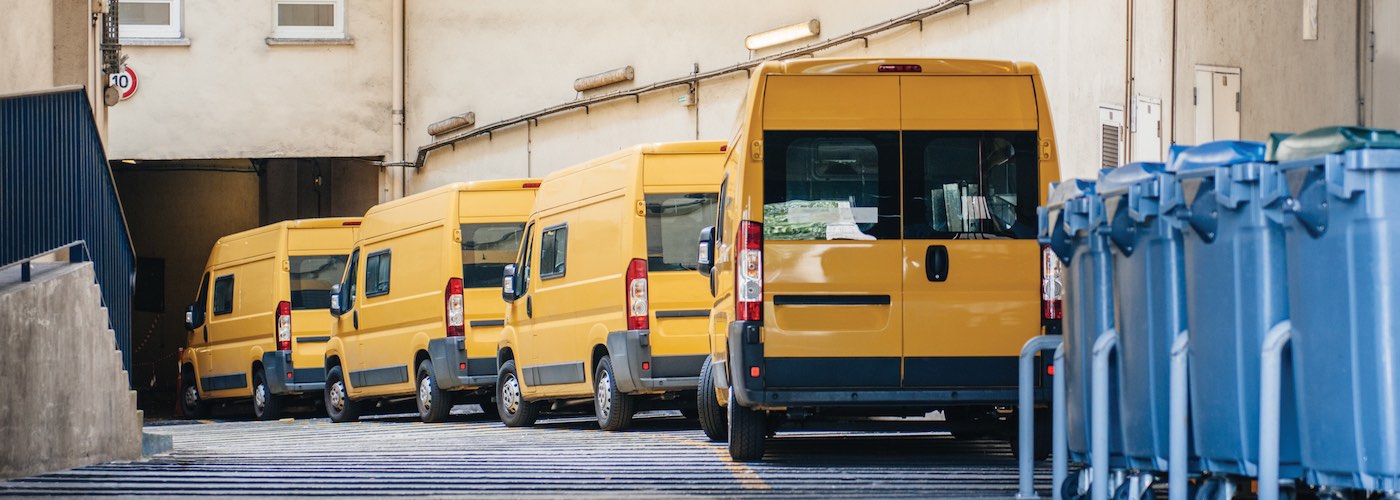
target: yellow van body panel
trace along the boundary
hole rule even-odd
[[[511,350],[520,373],[522,395],[528,400],[591,398],[598,354],[610,355],[619,377],[632,376],[618,387],[633,394],[651,394],[677,390],[653,381],[667,377],[672,385],[682,378],[694,379],[698,374],[699,362],[708,351],[707,313],[712,301],[706,280],[692,271],[648,271],[648,342],[644,349],[626,358],[615,349],[634,350],[637,346],[622,348],[618,340],[628,334],[626,273],[632,259],[648,260],[647,195],[714,195],[720,180],[723,141],[700,141],[639,145],[555,172],[543,181],[529,224],[530,244],[517,259],[518,272],[527,273],[528,287],[520,298],[509,304],[501,348]],[[566,259],[561,274],[540,268],[541,237],[547,232],[557,235],[566,230]],[[691,256],[698,230],[681,229],[663,234],[667,244],[682,245]],[[530,255],[533,265],[525,266],[525,253]]]
[[[940,377],[954,379],[957,387],[980,375],[980,367],[999,367],[986,373],[989,388],[1015,378],[1014,360],[1025,341],[1041,333],[1039,294],[1040,250],[1033,236],[1002,239],[934,238],[908,235],[901,216],[897,236],[880,239],[802,240],[769,239],[763,243],[764,288],[759,362],[768,390],[833,391],[831,402],[856,392],[849,387],[921,390],[944,387]],[[1032,133],[1033,140],[1016,143],[1015,158],[1036,160],[1036,200],[1018,200],[1017,208],[1046,202],[1047,184],[1060,178],[1049,109],[1038,69],[1029,63],[948,59],[809,59],[763,63],[754,72],[725,161],[726,192],[721,207],[714,273],[715,288],[709,320],[711,358],[722,372],[715,396],[724,405],[735,377],[748,375],[750,366],[729,366],[752,354],[733,352],[731,330],[736,323],[734,258],[740,221],[764,222],[765,160],[783,153],[764,141],[766,130],[793,135],[887,133],[899,137],[889,163],[899,170],[900,214],[910,207],[910,196],[934,199],[928,192],[905,191],[914,165],[905,166],[906,140],[920,133]],[[763,390],[752,390],[739,398],[746,406],[781,410],[788,403],[764,400]],[[946,251],[950,271],[940,280],[933,279],[926,256]],[[919,65],[921,72],[880,72],[884,65]],[[793,366],[838,373],[834,375],[795,373]]]
[[[523,224],[534,203],[538,179],[513,179],[454,183],[372,207],[365,215],[355,250],[354,296],[341,315],[330,321],[333,350],[326,351],[327,365],[339,363],[345,376],[348,396],[355,399],[404,396],[415,394],[419,359],[431,359],[439,388],[453,391],[476,390],[495,383],[495,354],[501,341],[503,306],[500,299],[499,277],[489,279],[489,288],[463,283],[463,339],[440,352],[433,349],[436,343],[453,340],[447,337],[446,302],[449,279],[464,279],[463,224]],[[389,259],[388,289],[382,293],[371,292],[366,281],[366,265],[372,256]],[[509,262],[516,250],[492,249],[470,251],[471,258],[481,262]],[[349,291],[349,267],[340,285]]]
[[[275,313],[278,302],[292,300],[288,258],[303,256],[345,256],[358,232],[358,218],[327,218],[281,222],[225,236],[213,244],[205,271],[209,288],[204,310],[205,324],[189,334],[187,348],[183,357],[194,371],[203,399],[239,398],[252,396],[253,373],[262,368],[265,353],[277,353]],[[291,368],[310,370],[319,373],[322,369],[322,354],[330,316],[325,309],[292,310]],[[214,283],[227,276],[233,279],[232,308],[227,313],[215,314],[213,305]],[[324,379],[319,376],[305,375],[313,381]]]

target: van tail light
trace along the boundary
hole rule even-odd
[[[740,222],[737,236],[736,281],[736,314],[739,321],[762,321],[763,281],[762,234],[762,224],[746,220]]]
[[[629,264],[626,273],[627,324],[629,330],[644,330],[649,328],[649,321],[647,260],[641,259],[632,259]]]
[[[281,301],[277,304],[276,313],[276,330],[277,350],[282,351],[287,351],[291,350],[292,331],[291,326],[291,309],[290,302],[286,301]]]
[[[1060,261],[1049,246],[1042,246],[1042,318],[1048,320],[1060,320],[1063,315],[1063,294],[1064,290],[1062,278],[1062,269]]]
[[[446,337],[460,337],[465,336],[464,323],[464,310],[463,287],[462,278],[449,278],[445,291],[446,333]]]

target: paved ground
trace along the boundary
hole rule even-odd
[[[996,441],[956,441],[946,434],[830,433],[781,433],[770,444],[765,463],[731,463],[724,445],[707,441],[696,424],[673,413],[655,413],[638,419],[634,430],[621,433],[600,432],[589,418],[544,420],[534,429],[509,429],[475,415],[455,415],[453,422],[425,425],[408,416],[377,418],[353,424],[334,424],[322,418],[266,422],[230,421],[150,425],[147,431],[173,435],[174,451],[139,462],[99,465],[0,483],[0,495],[47,495],[390,496],[659,496],[666,497],[704,495],[800,497],[1014,497],[1017,471],[1006,444]],[[1043,493],[1048,486],[1048,462],[1038,471],[1037,481]]]

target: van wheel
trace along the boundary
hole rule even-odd
[[[449,414],[453,406],[448,395],[437,386],[433,377],[431,360],[424,359],[419,365],[417,371],[417,406],[422,422],[443,422]]]
[[[253,374],[253,407],[256,418],[263,420],[272,420],[281,418],[283,403],[280,397],[271,393],[262,370],[255,370]]]
[[[719,405],[716,395],[712,373],[713,369],[710,357],[708,355],[702,365],[697,396],[697,412],[701,427],[707,437],[713,442],[723,442],[727,440],[728,424],[725,409]]]
[[[355,402],[350,399],[341,366],[335,366],[327,374],[325,389],[325,407],[328,415],[333,422],[346,422],[358,420],[359,415],[359,409]]]
[[[1035,410],[1034,433],[1032,447],[1032,462],[1039,462],[1048,459],[1052,453],[1052,416],[1049,409],[1039,408]],[[1019,416],[1010,419],[1007,434],[1007,440],[1013,456],[1019,460],[1020,452],[1019,425]]]
[[[524,400],[521,386],[514,361],[511,360],[502,365],[498,377],[496,405],[500,419],[507,427],[522,427],[534,425],[538,417],[538,406]]]
[[[768,433],[766,413],[743,407],[736,401],[734,390],[730,387],[728,403],[728,440],[730,456],[735,461],[757,461],[762,459],[764,454],[765,442]]]
[[[180,402],[185,417],[191,419],[201,419],[206,418],[209,414],[209,406],[200,396],[194,377],[191,372],[186,372],[185,380],[183,382],[182,393],[180,396]]]
[[[635,410],[634,399],[631,395],[622,392],[617,388],[616,381],[611,363],[610,358],[605,356],[600,360],[594,378],[596,382],[595,397],[595,411],[600,429],[608,431],[622,431],[630,425]]]

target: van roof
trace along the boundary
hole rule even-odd
[[[282,228],[295,229],[330,228],[348,226],[356,226],[362,219],[358,217],[338,217],[334,218],[322,218],[291,220],[274,223],[223,236],[216,241],[216,245],[230,241],[258,235],[264,233],[278,230]]]
[[[719,154],[727,145],[727,141],[706,140],[708,141],[688,141],[645,143],[632,146],[558,170],[545,177],[545,182],[572,174],[623,157],[636,154]]]
[[[1014,74],[1039,75],[1038,69],[1033,63],[990,60],[927,58],[810,58],[768,62],[760,66],[760,73],[775,74],[871,74],[880,73],[879,67],[883,65],[919,65],[923,71],[916,73],[909,72],[903,73],[896,72],[886,73],[892,76],[916,74],[965,75]]]
[[[484,180],[452,183],[408,196],[376,205],[367,211],[366,215],[380,212],[395,207],[411,203],[445,193],[450,192],[493,191],[507,191],[527,189],[537,189],[541,179],[535,178],[519,179]]]

